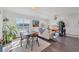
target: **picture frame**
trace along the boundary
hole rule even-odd
[[[35,27],[39,27],[39,20],[32,20],[32,26]]]

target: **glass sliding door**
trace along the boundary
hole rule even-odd
[[[17,17],[16,20],[16,24],[17,28],[21,31],[24,31],[29,32],[30,21],[27,19],[21,17]]]

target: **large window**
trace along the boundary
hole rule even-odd
[[[18,29],[29,31],[29,27],[30,21],[26,19],[21,17],[17,17],[16,20],[16,25]]]

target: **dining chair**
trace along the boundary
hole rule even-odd
[[[31,45],[32,43],[31,48],[31,50],[33,50],[33,46],[34,40],[36,37],[36,41],[38,45],[39,46],[40,46],[39,43],[38,37],[38,33],[34,32],[36,33],[32,33],[31,36],[32,40]]]
[[[27,32],[20,32],[21,41],[20,39],[21,46],[22,48],[22,40],[25,39],[26,39],[26,47],[27,49],[27,44],[29,41],[30,36],[31,35],[27,34]]]
[[[30,45],[31,43],[31,52],[33,50],[34,42],[35,37],[36,39],[36,43],[37,41],[38,46],[40,46],[39,43],[38,38],[38,34],[37,33],[33,33],[29,34],[20,33],[21,39],[20,43],[21,41],[21,48],[22,46],[22,40],[25,39],[26,39],[26,49],[29,43]],[[33,41],[30,41],[31,40]]]

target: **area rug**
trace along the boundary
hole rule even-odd
[[[10,46],[12,46],[10,48],[6,48],[5,47],[4,52],[10,52],[8,51],[15,52],[41,52],[42,51],[50,45],[50,43],[46,41],[39,38],[39,40],[38,38],[40,46],[39,47],[37,43],[36,42],[36,40],[33,44],[33,49],[31,51],[31,45],[29,44],[26,49],[26,40],[23,40],[22,43],[23,43],[21,48],[20,43],[20,39],[16,39],[16,41],[12,42]]]

